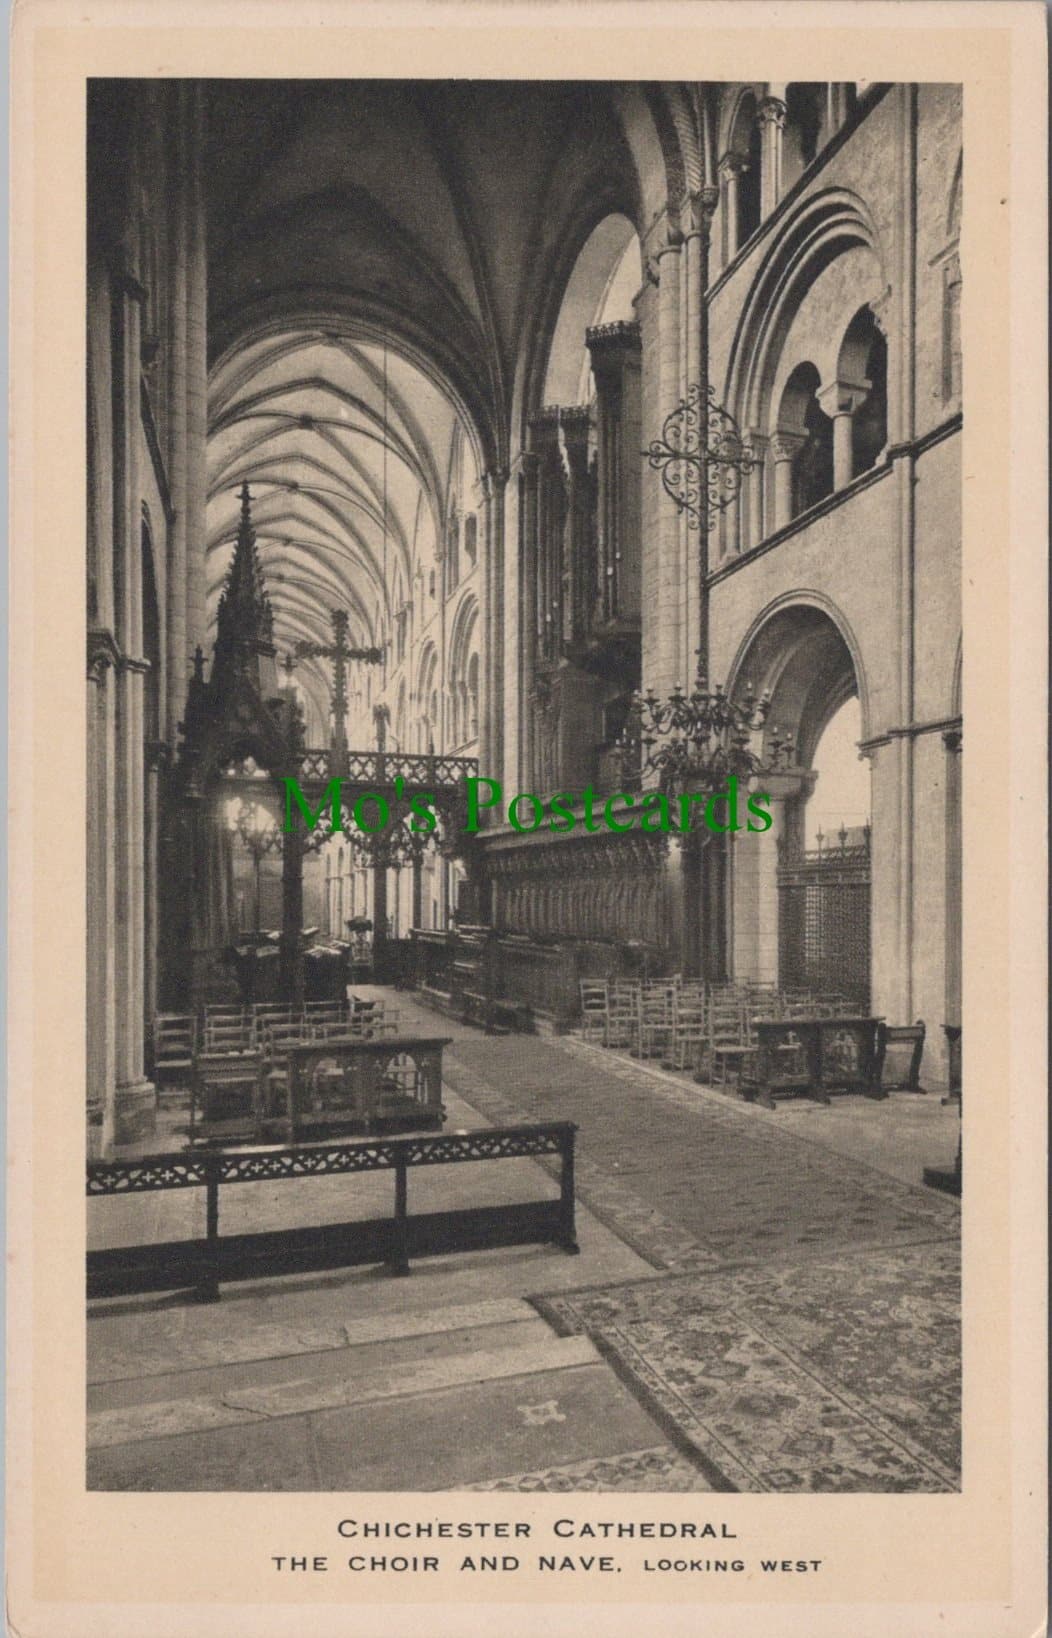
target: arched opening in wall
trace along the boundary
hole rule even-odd
[[[737,248],[741,249],[760,224],[762,212],[762,134],[757,116],[755,100],[749,96],[743,104],[743,111],[739,113],[739,123],[744,119],[741,153],[743,163],[738,182],[736,238]]]
[[[477,602],[470,593],[458,607],[451,642],[447,690],[451,740],[455,749],[463,752],[477,740],[478,638]]]
[[[805,844],[808,849],[826,849],[840,845],[843,837],[852,847],[864,841],[863,831],[871,824],[870,771],[868,762],[860,758],[858,748],[862,736],[860,703],[855,694],[834,711],[822,732],[811,758],[814,786],[805,811]]]
[[[399,683],[394,722],[394,728],[395,748],[401,750],[406,749],[406,687],[404,679]]]
[[[762,213],[762,134],[755,95],[750,90],[739,97],[726,138],[726,147],[719,164],[720,186],[720,217],[722,224],[722,256],[724,264],[733,258],[760,224]]]
[[[468,706],[467,740],[473,741],[478,739],[479,693],[479,656],[477,650],[471,654],[468,666],[467,682]]]
[[[861,400],[852,417],[851,428],[852,476],[857,476],[869,470],[876,464],[887,444],[887,344],[870,307],[865,305],[855,314],[844,336],[838,363],[838,379],[847,394],[858,392]]]
[[[775,612],[759,630],[735,668],[734,694],[742,695],[748,680],[756,691],[771,690],[767,732],[793,736],[793,766],[772,783],[772,830],[763,836],[736,836],[733,849],[733,968],[735,975],[823,995],[840,994],[862,1009],[870,1004],[870,878],[871,838],[868,763],[859,761],[858,745],[863,736],[862,684],[844,634],[828,613],[814,605],[794,604]]]
[[[640,245],[631,221],[614,213],[597,224],[583,245],[566,283],[548,354],[543,407],[530,420],[530,443],[535,462],[533,506],[522,505],[536,519],[532,582],[524,593],[524,770],[532,790],[582,787],[600,775],[604,756],[604,708],[609,698],[638,686],[640,674],[640,603],[642,450],[640,337],[633,307],[643,279]]]
[[[620,213],[611,213],[594,228],[582,246],[565,287],[549,349],[542,403],[561,406],[591,404],[596,389],[591,376],[591,360],[585,337],[589,329],[608,324],[635,321],[634,302],[643,282],[642,255],[639,239],[630,220]]]
[[[776,439],[780,441],[780,448],[776,449],[775,482],[776,486],[775,505],[776,522],[779,527],[832,493],[834,487],[833,422],[819,404],[820,375],[813,362],[805,361],[794,367],[783,392],[777,425]]]
[[[947,246],[936,262],[941,264],[942,292],[942,401],[947,405],[959,403],[962,389],[962,360],[960,326],[960,309],[962,290],[962,272],[959,249],[963,177],[963,160],[959,157],[955,171],[947,214]]]
[[[826,138],[829,87],[823,82],[792,82],[786,88],[786,120],[783,144],[783,188],[789,188],[813,161]]]

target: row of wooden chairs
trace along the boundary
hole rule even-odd
[[[585,1039],[647,1059],[659,1059],[666,1067],[701,1074],[714,1085],[736,1084],[744,1057],[756,1048],[753,1020],[760,1017],[781,1019],[846,1016],[855,1009],[848,998],[835,994],[817,995],[807,990],[781,990],[769,984],[710,985],[676,976],[653,980],[582,980],[580,985],[582,1034]]]
[[[400,1026],[397,1014],[384,1003],[352,997],[345,1000],[309,1002],[301,1006],[266,1002],[248,1007],[206,1006],[200,1021],[192,1014],[158,1014],[155,1029],[154,1068],[159,1078],[189,1076],[199,1055],[260,1053],[269,1062],[283,1045],[333,1036],[395,1034]]]

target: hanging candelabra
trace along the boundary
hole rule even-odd
[[[661,791],[707,795],[721,792],[732,775],[744,783],[789,767],[793,748],[792,737],[777,729],[767,734],[762,751],[755,748],[756,737],[764,731],[771,705],[769,691],[757,698],[750,682],[745,684],[740,700],[732,697],[717,683],[711,691],[701,668],[699,651],[699,669],[690,693],[678,682],[668,697],[661,698],[651,689],[635,695],[626,727],[626,742],[638,738],[643,754],[643,771],[655,774]]]

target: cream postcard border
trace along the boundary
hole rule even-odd
[[[26,0],[15,4],[12,103],[8,1621],[21,1638],[531,1632],[1027,1636],[1042,1629],[1045,1518],[1045,8],[1040,4],[798,0],[534,5]],[[964,1489],[960,1495],[577,1497],[579,1518],[726,1518],[744,1550],[822,1559],[821,1576],[661,1588],[627,1573],[607,1586],[543,1582],[527,1571],[489,1586],[406,1576],[357,1587],[340,1575],[278,1579],[268,1556],[279,1551],[334,1554],[353,1497],[314,1495],[139,1495],[86,1492],[84,1258],[84,81],[89,76],[861,79],[964,82]],[[359,1500],[371,1516],[538,1521],[566,1515],[567,1498],[554,1496],[374,1495]]]

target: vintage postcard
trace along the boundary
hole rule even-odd
[[[8,1625],[21,1638],[558,1633],[1030,1638],[1045,1629],[1046,401],[1045,9],[1035,3],[295,4],[25,1],[13,21]]]

